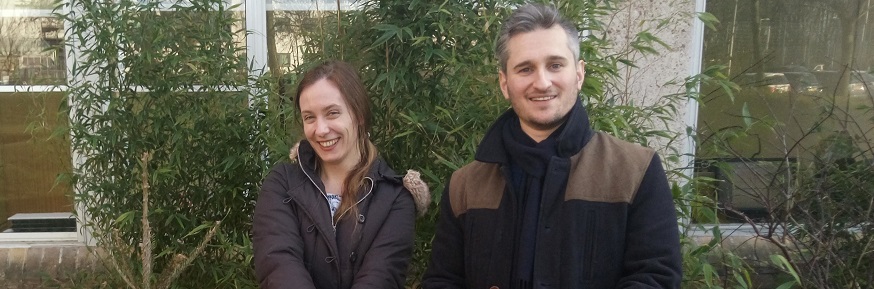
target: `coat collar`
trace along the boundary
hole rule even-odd
[[[566,123],[563,128],[559,133],[557,147],[558,157],[567,158],[577,154],[585,145],[592,136],[593,132],[591,128],[587,112],[579,97],[570,111]],[[519,122],[519,119],[513,109],[507,109],[493,124],[485,134],[477,150],[475,159],[482,162],[506,164],[509,162],[507,150],[505,149],[503,139],[500,135],[504,132],[503,127],[513,121]]]
[[[399,175],[394,172],[384,160],[378,158],[369,172],[368,176],[373,182],[374,187],[378,182],[385,181],[397,184],[402,184],[411,194],[414,200],[419,216],[424,216],[430,205],[431,201],[431,196],[430,191],[426,183],[422,180],[418,171],[408,169],[405,175]],[[293,164],[298,162],[304,173],[310,176],[317,176],[316,171],[317,158],[314,150],[306,140],[302,140],[291,148],[289,154],[289,159]],[[319,178],[314,178],[312,182],[316,182],[317,186],[324,187]]]

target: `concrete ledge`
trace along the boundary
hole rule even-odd
[[[94,272],[99,265],[96,257],[88,247],[81,243],[71,242],[63,242],[59,243],[0,243],[0,285],[0,289],[37,288],[42,284],[43,280],[48,278],[61,280],[68,279],[76,274],[84,272]]]

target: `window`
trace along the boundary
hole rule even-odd
[[[64,48],[62,44],[62,22],[48,15],[51,11],[37,10],[6,10],[0,18],[0,85],[22,85],[63,84],[65,77]]]
[[[804,175],[806,170],[820,168],[843,162],[862,163],[871,162],[874,142],[874,92],[874,75],[874,20],[874,4],[863,0],[837,1],[804,1],[709,0],[705,9],[721,21],[716,30],[707,29],[704,34],[703,66],[723,64],[728,77],[740,87],[732,96],[717,87],[703,87],[698,113],[697,171],[699,175],[709,175],[726,182],[713,192],[724,208],[736,209],[751,216],[760,215],[761,210],[774,209],[785,204],[772,198],[774,189],[781,194],[792,194],[798,184],[780,179],[788,170]],[[738,193],[745,190],[761,192],[752,198]],[[855,5],[860,9],[844,9]],[[809,180],[820,175],[810,174]],[[769,184],[763,186],[748,184]]]
[[[72,204],[70,184],[63,180],[62,173],[69,171],[71,165],[70,142],[64,130],[67,124],[67,116],[59,114],[66,104],[62,85],[66,83],[66,55],[63,43],[63,22],[52,16],[53,1],[33,1],[13,0],[0,3],[0,240],[6,240],[10,233],[29,232],[75,232],[75,221],[71,218]],[[75,233],[54,235],[53,239],[75,237]]]
[[[26,229],[8,220],[17,214],[38,213],[72,213],[70,196],[71,190],[69,184],[62,181],[56,182],[58,176],[70,169],[70,148],[68,138],[61,136],[50,137],[54,130],[66,126],[66,118],[57,114],[64,100],[63,93],[0,93],[0,224],[0,231],[5,231],[16,225],[17,230]]]
[[[320,34],[333,34],[329,31],[325,32],[323,27],[330,26],[330,21],[336,22],[336,17],[330,17],[340,11],[355,9],[354,1],[346,0],[339,1],[331,0],[303,1],[297,0],[274,0],[268,2],[266,14],[267,25],[268,65],[272,71],[278,71],[282,74],[287,73],[293,67],[298,66],[304,52],[302,44],[308,41],[308,37],[321,37]]]

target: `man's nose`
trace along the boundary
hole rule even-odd
[[[536,73],[534,81],[534,87],[539,90],[547,90],[550,88],[551,84],[551,76],[548,71],[547,72],[544,68]]]

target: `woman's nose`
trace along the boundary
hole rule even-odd
[[[326,121],[322,119],[317,119],[315,125],[315,133],[318,135],[323,135],[327,134],[330,130],[327,121]]]

